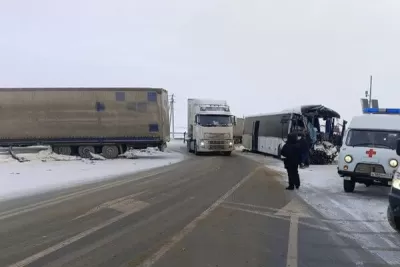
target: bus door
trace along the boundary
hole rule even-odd
[[[253,122],[252,140],[252,150],[254,151],[258,151],[258,143],[259,129],[260,121],[256,120],[258,121]]]

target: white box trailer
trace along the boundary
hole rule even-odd
[[[235,143],[240,144],[238,143],[242,143],[243,134],[244,130],[244,118],[236,118],[236,125],[234,125],[233,130],[233,135]]]
[[[235,124],[235,120],[231,113],[226,101],[205,99],[188,99],[188,128],[187,143],[188,151],[197,154],[204,152],[220,152],[226,155],[230,155],[234,148],[233,135],[233,125]]]
[[[113,158],[126,151],[128,147],[141,148],[151,146],[163,149],[169,140],[170,132],[168,109],[168,94],[166,90],[158,88],[4,88],[0,89],[0,146],[24,146],[40,144],[45,145],[51,145],[55,152],[68,155],[77,154],[86,158],[91,153],[103,153],[104,157]]]

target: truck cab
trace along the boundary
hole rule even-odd
[[[229,106],[223,101],[188,99],[188,137],[187,141],[188,151],[196,154],[207,152],[219,152],[225,155],[230,155],[234,149],[233,132],[233,126],[235,125],[236,121],[235,117],[231,115]]]
[[[351,121],[343,137],[343,143],[340,152],[338,162],[338,173],[343,179],[344,192],[353,192],[355,188],[355,183],[362,183],[367,186],[376,185],[391,186],[393,177],[398,167],[400,156],[396,154],[397,139],[400,139],[400,109],[368,108],[364,110],[364,115],[354,117]]]

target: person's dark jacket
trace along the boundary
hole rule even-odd
[[[297,140],[297,135],[295,134],[289,134],[288,137],[286,144],[282,147],[281,154],[281,155],[285,157],[284,161],[284,165],[286,169],[297,169],[300,162],[301,154],[301,149],[300,144]]]

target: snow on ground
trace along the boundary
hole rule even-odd
[[[241,151],[245,150],[245,147],[243,145],[239,144],[237,145],[235,145],[235,150],[237,151]]]
[[[388,206],[388,196],[389,188],[385,187],[372,186],[367,188],[365,185],[357,184],[354,193],[345,193],[343,190],[343,180],[337,173],[336,165],[315,165],[308,168],[299,170],[301,182],[300,190],[295,191],[301,198],[321,214],[327,222],[344,233],[349,233],[352,239],[356,240],[360,245],[372,253],[377,255],[389,264],[400,264],[400,254],[398,250],[400,246],[400,236],[390,226],[387,221],[386,211]],[[270,157],[256,154],[239,152],[239,154],[265,164],[269,168],[275,170],[281,174],[280,182],[286,186],[288,185],[286,171],[283,166],[283,161]]]
[[[168,146],[165,152],[161,152],[155,149],[150,148],[142,150],[133,150],[126,153],[132,157],[110,160],[90,160],[77,157],[57,155],[47,149],[36,153],[24,153],[18,154],[19,157],[23,157],[29,160],[29,162],[20,163],[0,151],[0,200],[47,191],[54,189],[73,186],[79,184],[88,183],[103,179],[107,179],[126,174],[130,174],[158,167],[169,165],[183,160],[185,156],[179,152],[181,142],[171,141]]]

